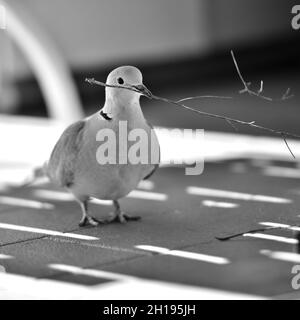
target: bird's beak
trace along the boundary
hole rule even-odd
[[[142,84],[138,84],[140,85],[132,85],[133,88],[137,90],[143,95],[151,99],[152,98],[152,94],[150,90],[144,85]]]

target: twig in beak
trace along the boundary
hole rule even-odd
[[[106,87],[121,88],[129,90],[140,93],[148,98],[160,101],[177,106],[206,117],[215,118],[226,121],[230,125],[236,130],[237,130],[236,124],[247,126],[269,132],[278,135],[282,137],[287,148],[291,155],[295,158],[295,156],[288,144],[287,137],[299,138],[300,140],[300,135],[295,134],[258,125],[255,121],[245,121],[221,115],[219,115],[194,109],[182,103],[184,101],[193,99],[193,97],[187,98],[176,101],[169,99],[153,95],[147,88],[147,91],[139,90],[137,87],[124,85],[110,85],[96,80],[92,78],[90,79],[84,79],[91,84],[101,85]],[[244,87],[240,92],[241,93],[246,92],[250,95],[255,96],[268,101],[274,101],[274,99],[266,96],[262,95],[264,84],[262,80],[260,84],[260,89],[256,92],[249,89],[250,83],[245,81],[241,73],[234,55],[233,51],[231,49],[231,55],[236,69],[239,77]],[[288,88],[280,100],[285,100],[291,98],[290,89]],[[223,98],[227,99],[232,97],[216,97],[217,98]],[[151,93],[149,95],[148,91]]]
[[[86,78],[85,81],[91,84],[99,85],[104,87],[119,88],[127,89],[128,90],[139,93],[149,98],[151,98],[148,95],[134,86],[122,85],[115,85],[109,84],[96,80],[93,78]]]

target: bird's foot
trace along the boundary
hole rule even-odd
[[[89,226],[87,225],[93,226],[97,226],[102,223],[103,223],[103,222],[93,217],[89,216],[85,216],[80,220],[79,225],[80,227]]]
[[[139,216],[130,216],[124,213],[125,212],[120,212],[116,214],[115,212],[114,212],[111,217],[105,220],[105,223],[121,223],[123,224],[130,221],[137,221],[141,219],[141,217]]]

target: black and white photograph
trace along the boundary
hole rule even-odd
[[[199,300],[300,300],[300,0],[0,0],[0,300],[96,300],[98,307],[88,311],[98,319],[177,316],[199,318],[201,311]]]

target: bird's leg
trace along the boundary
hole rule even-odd
[[[141,219],[141,217],[139,216],[129,216],[126,214],[121,210],[119,202],[116,200],[113,201],[113,202],[115,209],[111,218],[108,219],[104,222],[109,223],[111,223],[116,222],[125,223],[129,221],[136,221]]]
[[[100,221],[95,218],[91,216],[89,216],[88,211],[88,202],[86,199],[85,201],[81,201],[79,202],[81,207],[82,213],[82,217],[79,223],[79,226],[82,227],[88,225],[95,226],[99,225]]]

